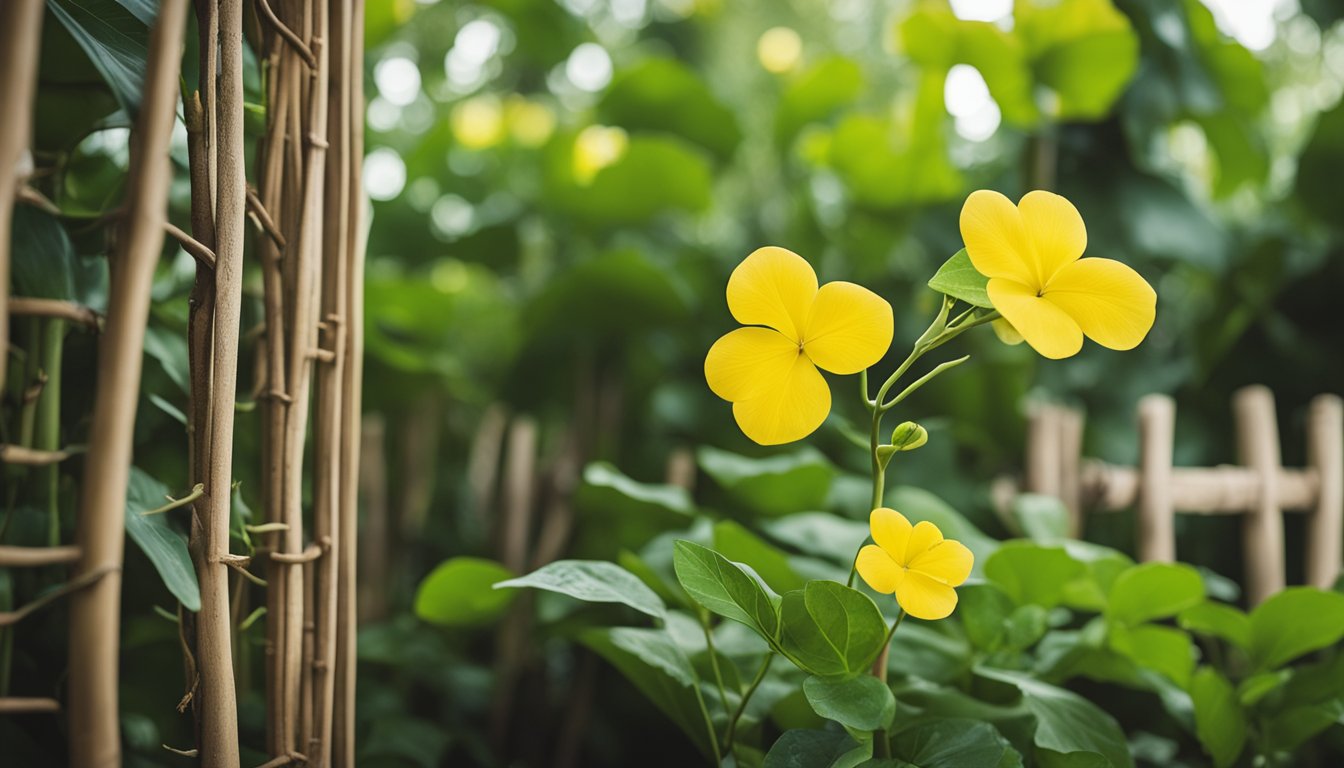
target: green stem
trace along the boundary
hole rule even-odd
[[[738,707],[730,719],[725,736],[725,751],[730,755],[736,732],[736,727],[751,698],[763,680],[775,655],[772,651],[767,654],[749,687],[743,695]]]
[[[700,688],[700,681],[692,667],[692,675],[694,680],[693,691],[709,737],[711,747],[714,757],[714,765],[719,766],[722,762],[722,755],[713,723]]]
[[[942,363],[909,385],[891,400],[881,405],[880,410],[885,413],[891,409],[940,374],[969,360],[971,356],[967,355],[960,358]]]
[[[726,714],[729,708],[724,684],[713,641],[708,612],[704,610],[698,610],[698,617],[705,637],[711,665],[723,709]]]
[[[63,347],[67,327],[66,320],[59,318],[50,318],[45,321],[41,357],[41,366],[46,378],[37,406],[35,436],[35,448],[52,451],[60,449],[60,417]],[[60,545],[61,527],[59,504],[59,463],[40,468],[45,475],[44,489],[46,496],[48,519],[48,546]]]

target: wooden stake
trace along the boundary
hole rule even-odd
[[[100,344],[97,386],[77,525],[79,546],[83,555],[73,575],[74,580],[97,573],[104,574],[86,588],[71,594],[70,611],[69,722],[71,764],[77,768],[121,764],[118,688],[121,567],[123,554],[125,505],[140,384],[143,344],[154,272],[162,251],[171,168],[169,149],[178,95],[179,64],[186,20],[187,0],[163,0],[151,34],[144,96],[132,139],[130,174],[127,183],[127,210],[118,241],[117,268],[112,273],[106,330]],[[30,2],[15,3],[15,13],[33,12]],[[37,41],[18,42],[25,49]]]
[[[1284,588],[1285,580],[1282,513],[1277,503],[1281,453],[1272,393],[1264,386],[1251,386],[1239,390],[1234,396],[1234,411],[1236,420],[1238,451],[1240,462],[1255,471],[1260,478],[1260,492],[1256,505],[1243,517],[1243,549],[1246,566],[1246,584],[1249,603],[1253,606]]]
[[[4,105],[5,114],[0,120],[0,385],[6,381],[7,351],[9,336],[9,318],[7,303],[10,281],[10,248],[13,204],[18,190],[29,173],[27,156],[32,133],[32,110],[44,4],[42,0],[7,0],[0,8],[0,104]]]
[[[1140,561],[1173,562],[1175,558],[1175,538],[1172,481],[1175,410],[1174,402],[1165,395],[1156,394],[1143,397],[1138,407],[1140,447],[1138,503],[1138,539],[1137,548]]]
[[[1321,395],[1312,400],[1308,421],[1308,463],[1317,477],[1317,503],[1308,520],[1307,536],[1306,583],[1322,589],[1331,589],[1341,574],[1341,538],[1344,534],[1344,405],[1336,395]]]

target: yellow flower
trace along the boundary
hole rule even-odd
[[[756,327],[741,328],[724,335],[712,346],[705,361],[705,377],[713,393],[733,404],[733,413],[742,431],[758,444],[771,445],[800,440],[821,425],[831,408],[831,390],[817,368],[838,374],[854,374],[880,361],[893,339],[892,307],[882,298],[860,286],[846,282],[832,282],[818,288],[817,276],[806,260],[789,250],[767,246],[753,252],[733,271],[726,290],[729,309],[739,322]]]
[[[871,588],[882,594],[894,594],[900,607],[914,617],[927,620],[941,619],[951,614],[957,603],[955,588],[968,579],[973,563],[973,554],[960,542],[945,539],[936,525],[927,521],[922,521],[913,526],[903,515],[889,508],[878,508],[871,513],[870,522],[871,533],[876,545],[867,545],[861,548],[856,563],[857,572]]]
[[[1041,190],[1026,194],[1017,206],[998,192],[982,190],[971,193],[960,214],[960,229],[972,264],[989,279],[987,290],[991,304],[1041,356],[1056,359],[1072,356],[1081,349],[1084,334],[1103,346],[1118,350],[1129,350],[1141,342],[1154,323],[1156,295],[1150,285],[1133,269],[1115,260],[1100,258],[1081,259],[1087,243],[1086,228],[1077,210],[1066,198]]]

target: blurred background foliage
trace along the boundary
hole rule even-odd
[[[1005,535],[988,504],[988,481],[1021,465],[1025,405],[1032,397],[1062,401],[1087,410],[1087,454],[1126,463],[1136,456],[1135,402],[1146,392],[1170,392],[1179,404],[1178,464],[1231,462],[1229,393],[1248,383],[1267,383],[1278,395],[1286,463],[1302,462],[1302,408],[1313,394],[1342,389],[1344,329],[1333,310],[1344,271],[1337,186],[1344,169],[1344,27],[1332,2],[1157,0],[978,1],[508,0],[475,3],[399,1],[369,5],[368,190],[373,200],[368,316],[368,409],[387,419],[390,506],[400,522],[389,610],[400,614],[425,567],[448,555],[498,553],[468,469],[483,414],[524,413],[540,419],[543,456],[562,454],[567,435],[581,434],[582,460],[611,460],[628,477],[662,482],[670,453],[701,445],[760,456],[702,382],[703,353],[732,324],[722,295],[726,277],[741,258],[763,243],[787,246],[811,260],[822,278],[855,280],[876,289],[896,307],[898,349],[914,338],[937,306],[924,281],[958,247],[957,212],[968,191],[988,187],[1015,197],[1032,188],[1050,188],[1073,199],[1089,226],[1089,253],[1132,263],[1159,291],[1158,324],[1138,351],[1119,356],[1091,345],[1077,358],[1056,364],[985,335],[962,342],[977,364],[911,399],[908,409],[930,427],[931,444],[894,468],[895,480],[935,491],[983,530]],[[606,472],[590,470],[580,491],[576,553],[609,557],[649,536],[619,528],[637,514],[602,515]],[[486,667],[474,679],[462,661],[489,662],[481,637],[449,633],[457,670],[437,709],[470,724],[485,705]],[[1182,531],[1182,557],[1235,578],[1241,573],[1231,524],[1200,522]],[[836,498],[859,466],[842,433],[858,407],[840,389],[830,423],[810,441],[839,465]],[[727,514],[758,514],[713,474],[700,503]],[[1122,515],[1090,526],[1088,537],[1127,549],[1133,536]],[[850,509],[835,498],[805,502],[859,517],[864,490]],[[368,631],[383,639],[414,625],[404,617]],[[720,465],[703,448],[702,472]],[[389,716],[405,703],[388,695]]]
[[[981,333],[955,342],[976,360],[913,396],[898,415],[929,427],[930,444],[895,463],[888,501],[986,553],[1011,531],[991,512],[989,482],[1021,467],[1026,404],[1039,397],[1086,409],[1086,454],[1127,464],[1137,455],[1133,408],[1144,393],[1167,392],[1178,400],[1177,464],[1232,462],[1230,392],[1256,382],[1277,393],[1285,464],[1303,463],[1303,407],[1314,394],[1344,391],[1344,326],[1336,312],[1344,277],[1344,104],[1344,5],[1317,0],[368,0],[366,188],[372,200],[366,319],[365,552],[361,582],[360,766],[501,764],[487,724],[508,721],[514,765],[616,764],[636,746],[677,766],[698,760],[694,748],[617,671],[566,641],[606,614],[537,598],[537,625],[492,630],[510,599],[488,589],[512,570],[502,508],[509,506],[508,448],[520,418],[536,426],[538,539],[553,556],[613,558],[652,585],[671,583],[671,536],[699,519],[693,536],[754,565],[773,582],[833,576],[861,533],[867,503],[866,458],[846,437],[860,411],[852,378],[837,382],[835,411],[806,447],[765,452],[745,439],[703,381],[703,354],[732,323],[723,296],[728,273],[754,247],[781,244],[809,258],[823,280],[860,281],[893,303],[898,353],[917,336],[938,306],[925,281],[960,246],[957,213],[970,190],[1050,188],[1072,199],[1089,225],[1089,253],[1133,264],[1159,291],[1157,325],[1138,350],[1120,355],[1089,345],[1077,358],[1055,363]],[[13,291],[106,306],[105,226],[125,183],[128,117],[137,105],[151,0],[52,0],[44,29],[36,134],[37,185],[64,217],[18,208],[15,252],[54,254],[36,269],[16,258]],[[183,690],[163,662],[178,653],[177,628],[154,611],[172,603],[152,560],[127,547],[123,689],[128,765],[180,764],[159,746],[188,743],[189,720],[170,711]],[[156,281],[136,446],[145,499],[184,490],[185,321],[193,264],[177,251]],[[1181,519],[1180,556],[1205,570],[1208,593],[1234,600],[1240,570],[1235,522]],[[32,618],[14,662],[15,687],[41,688],[61,666],[64,626],[56,613]],[[72,331],[65,347],[65,442],[87,433],[94,338]],[[258,430],[241,420],[237,527],[257,504]],[[43,542],[48,517],[23,503],[12,514],[8,543]],[[1128,515],[1090,521],[1086,538],[1130,551]],[[244,736],[261,742],[260,680],[240,680]],[[937,676],[948,653],[916,631],[903,652]],[[185,225],[188,193],[184,132],[178,127],[173,217]],[[1130,741],[1141,763],[1171,765],[1177,747],[1156,737]],[[248,54],[251,136],[264,125],[260,69]],[[46,720],[29,732],[3,731],[18,749],[62,740]],[[812,721],[805,701],[782,701],[771,714],[780,729]],[[1288,518],[1289,581],[1300,580],[1301,525]],[[519,674],[520,704],[499,714],[500,674]],[[76,474],[63,474],[56,489],[68,540]],[[260,275],[249,275],[243,328],[260,322]],[[569,704],[595,691],[595,712],[575,738]],[[1142,715],[1153,703],[1107,689],[1108,702]],[[527,638],[519,673],[502,637]],[[262,654],[255,630],[238,654]],[[190,42],[183,80],[197,82]],[[1181,757],[1205,765],[1187,737]]]

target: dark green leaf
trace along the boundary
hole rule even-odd
[[[892,755],[906,763],[902,768],[962,768],[973,766],[992,768],[1021,764],[1021,757],[991,723],[953,718],[934,720],[901,730],[893,736]]]
[[[14,296],[70,300],[76,299],[74,278],[76,258],[73,245],[57,217],[29,205],[16,205],[13,210],[11,247],[12,252],[11,276]]]
[[[658,619],[664,618],[666,609],[662,600],[637,577],[614,563],[599,561],[561,560],[549,564],[524,576],[496,583],[494,589],[528,587],[563,594],[583,601],[603,603],[620,603]]]
[[[743,623],[771,641],[779,636],[779,598],[747,567],[730,561],[713,550],[692,542],[680,540],[674,544],[674,567],[679,582],[689,595],[699,604],[713,613]]]
[[[769,515],[778,515],[822,508],[835,470],[820,452],[810,448],[760,459],[749,458],[706,446],[697,451],[697,460],[701,468],[733,498],[757,512]]]
[[[1034,736],[1034,743],[1038,748],[1068,755],[1075,753],[1095,753],[1117,768],[1131,768],[1133,764],[1123,732],[1113,718],[1094,704],[1067,690],[1053,686],[1018,673],[982,668],[977,668],[977,674],[1014,685],[1022,693],[1024,706],[1036,717],[1037,725]]]
[[[780,645],[804,670],[819,676],[852,676],[865,673],[879,653],[887,631],[887,626],[877,606],[865,594],[832,581],[809,581],[803,590],[795,590],[784,595],[781,608]]]
[[[148,26],[120,3],[110,0],[53,0],[48,5],[54,15],[77,42],[114,92],[123,109],[133,116],[138,110],[147,62]]]
[[[144,515],[143,512],[161,507],[167,502],[168,488],[163,484],[138,468],[132,467],[129,475],[125,516],[125,525],[127,533],[149,559],[170,591],[183,606],[192,611],[200,611],[200,595],[197,577],[187,546],[186,537],[170,525],[167,513]]]
[[[874,731],[890,727],[895,714],[896,702],[888,686],[869,674],[848,679],[826,678],[813,676],[804,681],[803,691],[814,711],[820,716],[837,722],[849,729],[861,731]]]
[[[844,732],[794,729],[785,732],[775,743],[765,757],[763,768],[830,768],[861,745]]]

